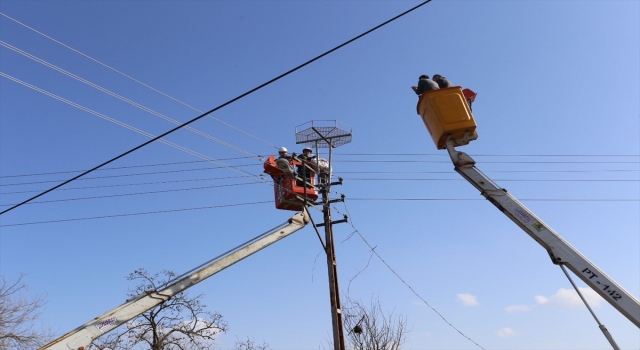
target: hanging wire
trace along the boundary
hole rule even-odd
[[[87,174],[121,158],[155,141],[160,140],[164,137],[222,108],[257,91],[286,76],[322,58],[372,32],[396,20],[430,2],[432,0],[426,0],[420,4],[365,32],[345,42],[286,72],[248,91],[210,110],[180,125],[137,146],[78,175],[20,203],[1,212],[0,215],[12,210],[50,192],[71,182]]]
[[[201,113],[204,112],[180,100],[165,93],[130,76],[98,60],[51,37],[5,14],[0,12],[1,15],[14,22],[45,37],[46,38],[64,47],[89,59],[121,75],[151,90],[164,96],[189,108]],[[242,133],[253,138],[274,148],[278,148],[278,147],[251,134],[212,116],[208,117],[224,125]]]
[[[462,336],[480,348],[485,349],[475,341],[461,331],[450,322],[437,310],[432,306],[410,285],[382,258],[375,248],[369,243],[355,226],[353,223],[353,217],[349,211],[346,204],[346,200],[343,200],[343,204],[346,212],[349,218],[349,223],[353,229],[367,246],[368,246],[370,250],[396,277],[415,295],[439,316],[446,323],[455,330]]]
[[[109,95],[149,113],[169,122],[175,125],[180,125],[181,123],[176,120],[162,114],[149,108],[124,97],[98,85],[84,79],[52,64],[0,40],[0,45],[44,65],[59,72]],[[259,160],[262,160],[260,156],[254,154],[212,136],[204,132],[189,126],[185,126],[185,129],[210,140]]]

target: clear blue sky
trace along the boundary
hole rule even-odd
[[[416,96],[410,89],[420,74],[440,74],[479,93],[474,108],[480,139],[461,149],[476,158],[479,168],[512,193],[579,250],[637,298],[640,294],[640,2],[632,1],[435,1],[289,76],[215,113],[215,117],[267,142],[259,141],[209,118],[192,126],[254,155],[274,154],[274,145],[296,150],[294,127],[313,119],[336,119],[353,126],[353,142],[336,150],[334,173],[345,178],[344,185],[333,189],[346,195],[353,224],[400,275],[451,323],[486,349],[610,349],[584,305],[572,306],[571,286],[559,268],[551,263],[546,252],[457,175],[443,151],[436,151],[415,110]],[[206,111],[369,29],[419,3],[415,1],[1,1],[0,11],[31,27],[196,108]],[[272,189],[262,183],[226,187],[25,205],[0,217],[0,274],[12,279],[24,272],[32,293],[46,294],[49,302],[41,319],[62,334],[124,302],[128,284],[124,277],[137,268],[183,272],[287,219],[293,212],[279,211],[269,204],[18,226],[7,225],[273,200]],[[206,293],[206,304],[225,315],[232,329],[218,340],[223,349],[245,336],[267,341],[274,349],[317,349],[329,335],[331,325],[325,263],[313,228],[307,228],[193,288],[193,293]],[[10,176],[85,170],[145,141],[144,137],[0,76],[0,204],[14,204],[34,193],[70,177],[72,173],[16,177]],[[206,163],[156,164],[200,160],[157,142],[109,166],[130,168],[98,171],[64,188],[135,184],[127,186],[58,190],[37,200],[45,201],[256,182],[226,169],[204,170]],[[138,84],[10,20],[0,16],[0,40],[162,114],[183,122],[199,113]],[[375,256],[366,270],[350,283],[350,296],[365,301],[378,296],[384,308],[407,316],[411,332],[405,349],[477,349],[426,307]],[[154,135],[172,128],[172,124],[0,46],[1,72]],[[344,224],[335,227],[341,289],[346,294],[349,281],[368,264],[370,251],[357,235],[345,240],[353,230]],[[594,299],[596,313],[623,349],[640,348],[640,331],[608,304]],[[167,139],[216,159],[248,157],[244,154],[181,129]],[[261,163],[251,158],[225,160],[253,174],[261,174]],[[446,201],[375,201],[362,198],[461,199]]]

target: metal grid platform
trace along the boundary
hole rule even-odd
[[[335,148],[351,142],[352,136],[352,131],[351,126],[334,120],[320,120],[316,121],[311,121],[296,127],[296,144],[302,144],[310,147],[327,148],[331,147]]]

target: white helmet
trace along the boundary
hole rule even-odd
[[[287,148],[285,147],[281,147],[278,152],[280,153],[285,152],[285,153],[288,152]]]

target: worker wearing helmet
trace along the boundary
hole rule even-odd
[[[288,155],[288,151],[286,147],[282,147],[278,149],[279,157],[280,158],[284,158],[288,159],[292,158]]]
[[[411,87],[414,91],[419,96],[425,92],[439,89],[439,87],[437,83],[429,78],[430,77],[426,75],[422,75],[419,77],[419,81],[418,86],[413,86]]]
[[[301,160],[301,164],[298,166],[297,173],[305,182],[309,182],[309,179],[312,175],[313,170],[309,168],[314,166],[309,162],[317,157],[312,155],[312,149],[307,147],[302,150],[302,155],[299,156],[298,159]]]
[[[452,85],[448,79],[439,74],[435,74],[434,76],[433,74],[433,81],[434,81],[438,84],[439,88],[447,88],[452,86]]]
[[[285,174],[288,175],[295,176],[295,173],[292,166],[290,165],[290,161],[292,157],[288,155],[288,151],[286,147],[282,147],[278,150],[279,154],[279,158],[276,160],[276,164],[281,171]]]

